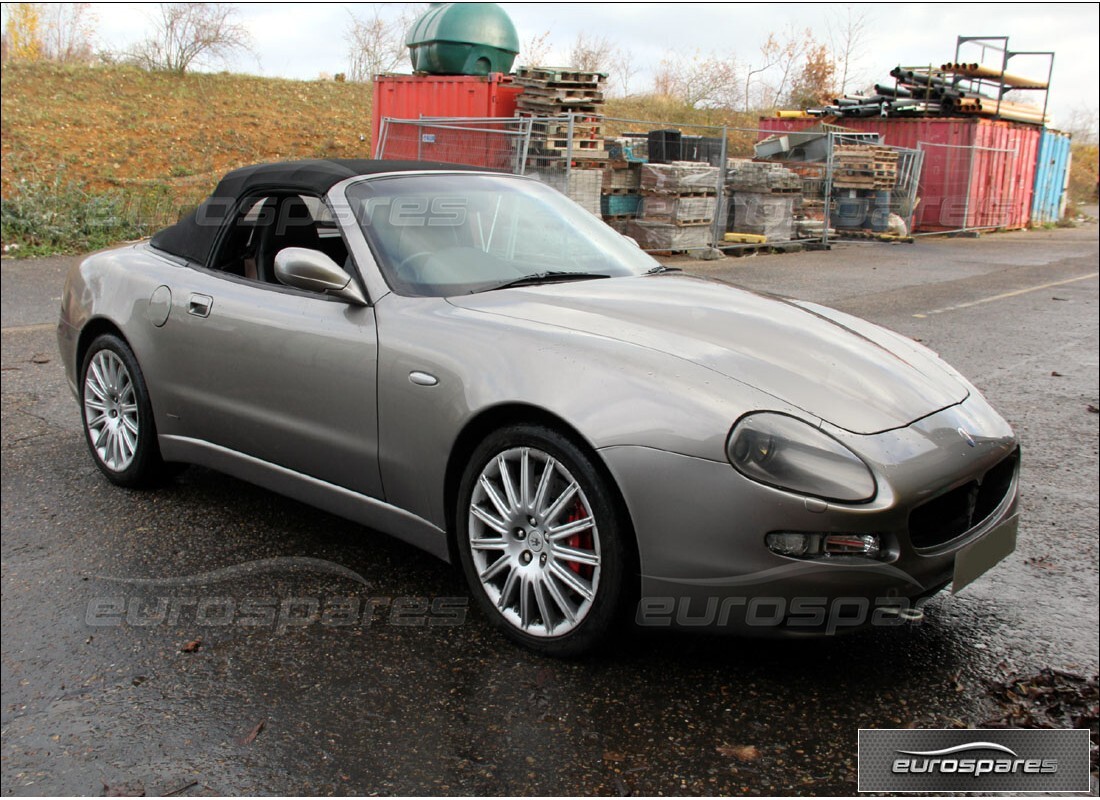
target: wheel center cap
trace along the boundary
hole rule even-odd
[[[543,535],[537,531],[530,531],[527,538],[527,543],[530,550],[537,552],[541,551],[543,549],[544,541]]]

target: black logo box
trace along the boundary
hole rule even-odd
[[[1090,732],[1086,729],[860,729],[858,733],[858,792],[1090,792]]]

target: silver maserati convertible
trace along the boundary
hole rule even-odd
[[[127,487],[152,484],[185,463],[203,465],[315,505],[459,564],[486,615],[511,638],[547,654],[573,654],[592,648],[622,623],[793,635],[919,619],[922,601],[951,584],[957,591],[1015,549],[1019,452],[1013,432],[970,383],[930,351],[903,336],[819,305],[760,295],[667,268],[564,196],[532,179],[426,162],[332,160],[259,165],[230,172],[200,207],[151,239],[89,256],[68,275],[57,332],[93,461],[111,482]]]

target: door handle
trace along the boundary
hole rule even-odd
[[[204,318],[209,317],[213,303],[213,298],[209,296],[195,293],[189,296],[188,313],[192,315]]]

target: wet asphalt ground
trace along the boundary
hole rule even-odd
[[[160,490],[141,493],[113,488],[94,468],[80,434],[77,407],[64,381],[52,330],[67,259],[2,262],[2,789],[4,794],[437,794],[853,794],[858,727],[977,725],[1001,714],[988,689],[1008,671],[1033,672],[1045,666],[1092,676],[1098,668],[1098,415],[1098,335],[1097,226],[1076,229],[922,241],[914,245],[848,245],[829,252],[733,259],[690,266],[738,284],[827,303],[918,338],[971,378],[1019,432],[1024,452],[1022,525],[1017,553],[960,594],[933,599],[922,624],[814,641],[767,641],[648,632],[631,635],[595,658],[562,662],[536,657],[501,640],[474,607],[457,572],[410,547],[236,480],[194,467]],[[325,560],[355,572],[365,583],[312,561],[251,571],[181,587],[122,582],[202,573],[277,557]]]

